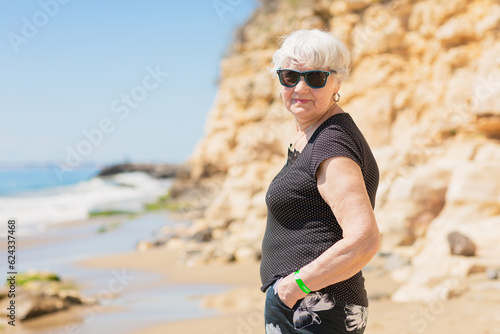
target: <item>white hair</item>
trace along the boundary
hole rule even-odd
[[[339,40],[327,32],[316,29],[310,30],[298,30],[291,33],[280,38],[281,47],[274,52],[271,71],[276,75],[276,70],[290,66],[302,66],[323,69],[335,70],[338,74],[334,75],[339,82],[348,77],[349,73],[349,67],[351,60],[350,54],[346,46]]]

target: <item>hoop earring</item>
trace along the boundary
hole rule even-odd
[[[338,102],[339,102],[340,98],[340,94],[338,92],[334,94],[333,97],[333,101]]]
[[[280,99],[282,99],[282,92],[280,92],[279,95]]]

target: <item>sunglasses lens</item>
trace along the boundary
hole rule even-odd
[[[283,70],[279,72],[279,77],[282,84],[282,85],[290,87],[296,85],[300,78],[300,74],[297,72],[289,70]]]
[[[319,71],[314,71],[306,74],[306,80],[309,85],[313,88],[320,88],[325,86],[327,78],[326,73]]]

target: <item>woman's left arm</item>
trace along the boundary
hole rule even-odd
[[[379,249],[380,237],[374,214],[365,186],[360,167],[352,160],[346,157],[338,156],[326,160],[321,163],[316,174],[318,189],[325,202],[330,206],[343,231],[343,238],[328,249],[316,259],[307,265],[300,269],[301,278],[309,289],[316,291],[333,284],[346,280],[354,275],[367,265]],[[278,291],[281,300],[287,305],[291,307],[300,299],[307,295],[298,287],[292,274],[283,279],[279,284]]]

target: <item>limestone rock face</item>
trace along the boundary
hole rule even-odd
[[[286,148],[295,136],[293,119],[283,106],[279,96],[279,82],[269,72],[272,54],[278,48],[278,37],[300,28],[324,28],[341,38],[352,52],[353,61],[350,79],[344,82],[340,90],[342,108],[352,115],[372,147],[380,167],[381,181],[377,198],[376,214],[382,235],[382,250],[389,252],[401,252],[410,258],[409,264],[394,274],[406,283],[394,294],[394,299],[402,301],[431,297],[437,282],[445,282],[446,278],[466,276],[472,266],[498,264],[500,230],[500,52],[500,4],[493,0],[407,0],[377,1],[373,0],[297,1],[264,1],[245,25],[239,29],[231,52],[221,63],[221,78],[217,98],[208,116],[205,136],[191,156],[191,184],[223,175],[224,179],[214,191],[202,218],[203,224],[213,227],[210,256],[235,260],[257,258],[266,220],[265,194],[268,184],[284,164]],[[467,235],[476,245],[476,257],[470,258],[450,256],[446,237],[453,230]]]

